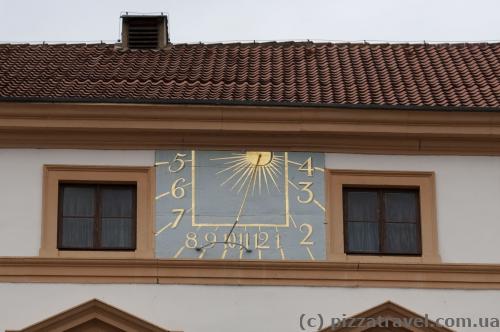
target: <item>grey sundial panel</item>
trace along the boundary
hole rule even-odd
[[[284,260],[325,259],[324,158],[323,153],[293,152],[232,151],[183,151],[163,150],[156,153],[157,192],[156,197],[156,253],[158,258],[211,259],[263,259]]]

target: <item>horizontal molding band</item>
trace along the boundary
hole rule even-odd
[[[334,108],[246,106],[228,105],[184,105],[41,103],[18,103],[0,102],[0,147],[67,148],[132,149],[180,148],[185,147],[230,149],[235,148],[260,148],[336,152],[430,154],[500,155],[500,112],[464,112]]]
[[[187,260],[135,259],[79,259],[24,257],[0,257],[0,282],[39,283],[137,283],[225,285],[272,285],[295,286],[342,286],[355,287],[422,288],[483,289],[500,289],[500,265],[486,264],[406,264],[355,263],[286,261],[251,261]]]

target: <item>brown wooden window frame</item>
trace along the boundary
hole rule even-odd
[[[57,241],[59,250],[110,251],[132,251],[136,249],[137,243],[137,184],[133,182],[80,182],[60,181],[58,191],[58,223],[57,227],[58,237]],[[94,188],[95,206],[93,241],[93,247],[70,247],[62,245],[63,231],[64,231],[63,222],[63,217],[69,217],[63,215],[63,187],[70,186],[90,187]],[[102,217],[101,213],[102,201],[101,189],[104,187],[109,188],[128,187],[133,189],[132,204],[133,204],[131,217],[126,218],[132,218],[132,245],[129,247],[103,247],[101,239],[102,225]]]
[[[154,201],[156,191],[155,184],[155,170],[153,166],[108,166],[86,165],[44,165],[43,174],[43,202],[41,243],[39,253],[40,257],[59,258],[133,259],[140,258],[150,259],[155,257],[155,227],[154,218],[155,214]],[[61,182],[74,183],[136,183],[136,242],[136,250],[112,250],[58,249],[58,230],[59,186]]]
[[[420,191],[418,187],[370,187],[348,186],[343,186],[342,190],[343,200],[343,210],[344,242],[344,250],[347,255],[382,255],[405,256],[422,256],[422,250],[421,220],[420,213]],[[386,220],[386,210],[384,194],[389,193],[396,193],[399,192],[411,192],[416,193],[416,198],[415,202],[416,206],[416,223],[402,222],[398,222],[398,224],[404,223],[407,224],[416,224],[417,230],[416,239],[417,249],[415,253],[403,252],[392,252],[385,249],[386,236],[385,229],[387,223],[392,223]],[[378,242],[379,246],[378,251],[350,251],[348,242],[349,234],[347,224],[354,221],[349,220],[348,211],[348,193],[357,191],[360,192],[377,192],[378,214],[377,218],[378,230]]]
[[[392,263],[415,264],[419,263],[428,264],[440,263],[441,259],[439,254],[436,200],[436,185],[434,172],[416,171],[347,170],[335,169],[328,169],[324,171],[327,176],[326,186],[327,204],[326,208],[327,224],[327,259],[331,261],[351,263]],[[343,204],[343,187],[404,188],[418,188],[419,192],[421,247],[421,255],[394,255],[372,254],[349,254],[345,252]]]

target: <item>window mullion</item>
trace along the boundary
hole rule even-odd
[[[382,188],[378,190],[379,212],[378,216],[379,220],[378,219],[379,225],[379,252],[381,253],[385,253],[385,215],[384,202],[383,197],[384,197]]]
[[[101,238],[100,240],[101,234],[101,187],[100,185],[96,185],[96,190],[95,205],[96,209],[95,218],[94,241],[94,248],[96,249],[100,249],[101,247]]]
[[[62,247],[63,229],[63,199],[64,195],[65,185],[63,185],[59,184],[58,199],[58,209],[57,230],[57,247],[60,248]]]
[[[421,206],[420,199],[421,195],[420,194],[420,190],[419,188],[417,192],[418,194],[416,201],[415,199],[416,208],[416,215],[417,239],[418,253],[421,254],[423,249],[422,246],[422,230],[421,217],[420,204]]]
[[[344,239],[344,253],[345,253],[349,252],[348,239],[348,211],[348,201],[347,203],[348,195],[348,191],[344,189],[343,190],[342,194],[343,198],[343,219]]]

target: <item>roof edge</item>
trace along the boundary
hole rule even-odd
[[[202,99],[157,99],[135,98],[50,98],[28,97],[14,97],[0,96],[0,102],[33,103],[86,103],[93,104],[98,103],[121,104],[155,104],[184,105],[188,104],[195,105],[249,106],[286,107],[319,108],[334,108],[357,109],[401,110],[428,111],[468,112],[500,112],[500,107],[481,107],[459,106],[408,105],[365,104],[344,104],[322,103],[288,102],[240,100],[224,100]]]
[[[279,40],[230,40],[186,41],[181,41],[170,44],[174,46],[194,46],[198,45],[211,46],[255,46],[278,45],[310,45],[314,46],[329,45],[354,45],[377,46],[425,46],[429,47],[438,46],[452,46],[475,45],[496,45],[500,44],[500,40],[478,40],[462,41],[412,40],[341,40],[336,40],[316,39],[313,38],[309,39],[301,39],[291,40],[287,39]],[[104,39],[100,40],[82,40],[78,41],[46,40],[18,41],[0,41],[0,46],[101,46],[112,46],[116,45],[117,40],[113,39]]]

